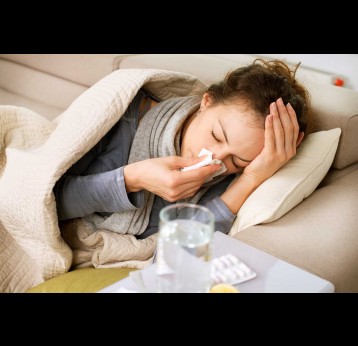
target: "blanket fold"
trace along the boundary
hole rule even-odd
[[[74,262],[99,266],[125,265],[140,268],[146,265],[155,248],[155,236],[139,241],[131,234],[115,234],[107,230],[94,231],[86,225],[79,234],[69,232],[73,226],[66,225],[62,228],[63,234],[62,238],[57,218],[56,204],[52,190],[56,182],[68,169],[97,143],[120,118],[138,91],[142,87],[161,100],[177,97],[201,94],[207,87],[194,77],[187,74],[151,69],[128,69],[115,71],[98,82],[74,101],[66,111],[51,122],[26,108],[0,105],[0,292],[22,292],[37,284],[68,271]],[[108,254],[121,253],[113,262]],[[84,220],[78,218],[76,225]],[[125,250],[117,251],[120,247]]]

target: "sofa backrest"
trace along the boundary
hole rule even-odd
[[[313,131],[326,130],[339,127],[342,131],[337,152],[332,167],[341,169],[358,162],[358,91],[342,88],[327,84],[319,84],[308,80],[305,85],[311,95],[311,99],[313,114]]]

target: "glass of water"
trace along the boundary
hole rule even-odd
[[[164,293],[172,293],[176,292],[185,293],[200,293],[209,292],[211,284],[211,264],[212,240],[214,229],[214,215],[210,210],[205,207],[193,204],[185,203],[178,203],[163,208],[160,213],[159,234],[157,252],[157,267],[156,271],[158,287],[158,291]]]

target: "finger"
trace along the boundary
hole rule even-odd
[[[266,118],[265,129],[265,140],[264,147],[267,149],[271,152],[275,151],[275,138],[273,128],[273,119],[272,115],[268,115]]]
[[[165,194],[164,193],[161,197],[166,200],[171,202],[175,202],[181,200],[185,198],[191,197],[199,190],[200,186],[194,186],[196,187],[192,187],[184,189],[178,192],[173,196],[169,197]]]
[[[284,133],[284,146],[285,152],[287,156],[291,157],[294,149],[292,145],[293,141],[293,130],[294,132],[292,121],[287,109],[283,102],[282,98],[281,97],[277,102],[277,106],[280,118]]]
[[[216,172],[221,169],[221,165],[209,165],[194,170],[183,172],[178,172],[181,173],[178,181],[180,181],[180,187],[184,189],[187,188],[198,186],[200,187],[204,182]],[[190,174],[186,174],[190,172],[192,173]]]
[[[292,145],[295,149],[296,147],[297,141],[299,133],[299,126],[296,113],[294,109],[290,103],[288,103],[287,106],[287,110],[290,117],[291,121],[293,125],[293,134]]]
[[[275,149],[278,154],[282,154],[284,151],[284,133],[279,115],[276,103],[275,102],[271,104],[270,108],[271,114],[273,117],[273,127],[275,139]]]
[[[196,169],[184,172],[179,172],[181,176],[182,182],[182,183],[191,182],[197,182],[204,181],[210,176],[214,173],[221,168],[221,166],[217,164],[213,164],[215,165],[210,165],[206,166]]]
[[[198,189],[198,187],[196,188],[187,189],[184,191],[178,196],[178,200],[179,200],[190,197],[194,196],[196,194],[200,187]]]
[[[200,180],[198,181],[192,181],[184,183],[181,182],[176,185],[175,190],[175,194],[176,195],[172,196],[176,201],[185,198],[193,196],[200,188],[203,184],[205,180]],[[178,179],[177,182],[179,181]]]
[[[199,157],[187,157],[173,156],[169,158],[170,162],[171,165],[173,169],[177,169],[190,166],[202,161],[203,160],[208,156],[206,155]]]

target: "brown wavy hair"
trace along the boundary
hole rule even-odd
[[[207,91],[211,98],[213,107],[218,104],[229,104],[238,103],[246,106],[254,112],[256,123],[263,127],[266,116],[269,115],[269,107],[271,103],[276,101],[281,97],[285,104],[290,103],[295,110],[299,126],[299,131],[307,134],[311,132],[311,116],[310,95],[304,86],[297,81],[295,76],[300,63],[294,66],[292,71],[284,61],[278,60],[267,61],[262,59],[257,59],[250,65],[239,68],[227,74],[224,80],[209,87]]]

